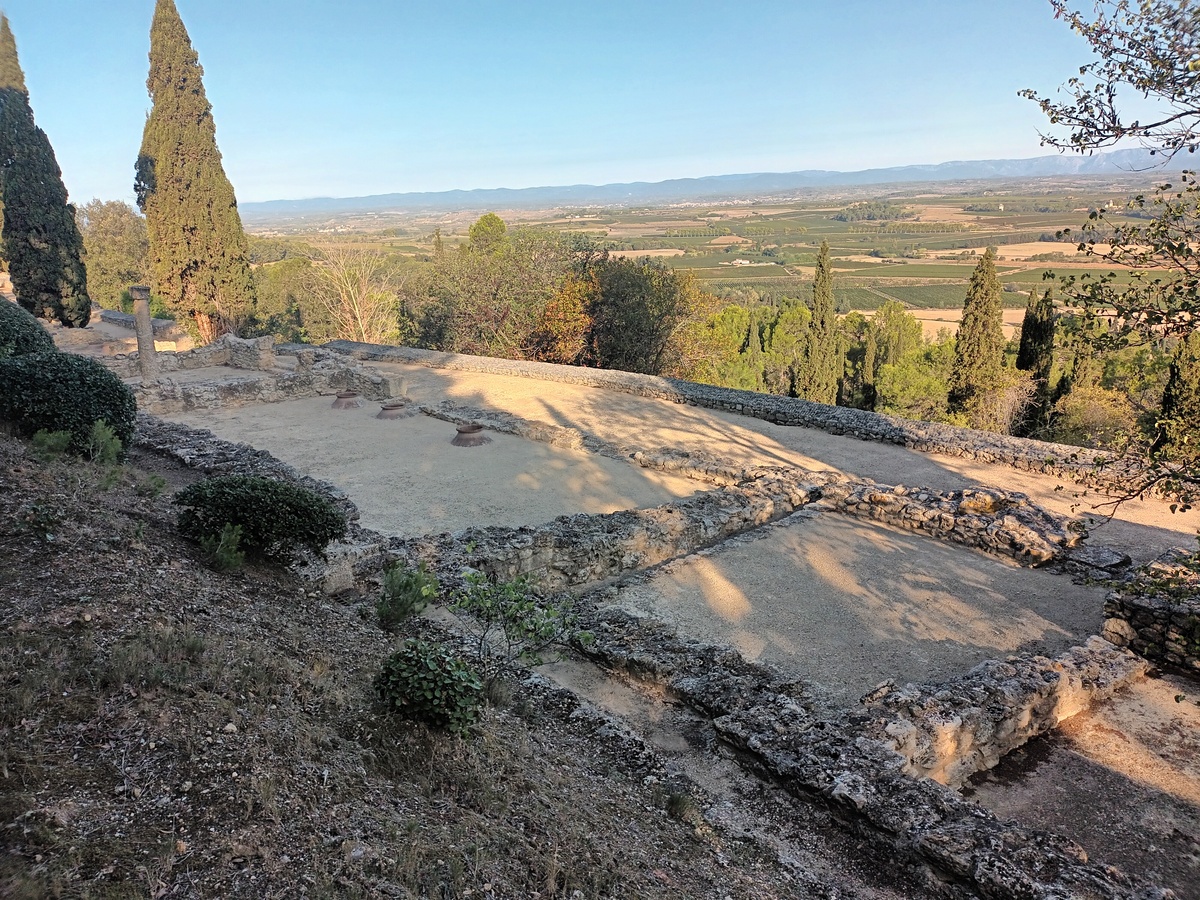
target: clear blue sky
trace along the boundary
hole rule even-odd
[[[1084,43],[1053,17],[1047,0],[719,0],[607,0],[601,3],[549,0],[176,0],[202,64],[225,166],[241,201],[450,189],[638,181],[745,172],[865,168],[966,159],[1042,156],[1036,131],[1046,123],[1035,105],[1015,96],[1021,87],[1052,91],[1090,58]],[[133,167],[149,102],[145,87],[152,0],[0,0],[13,28],[37,120],[53,142],[72,200],[132,199]]]

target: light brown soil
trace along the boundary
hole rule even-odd
[[[520,526],[543,523],[565,513],[599,513],[660,505],[694,493],[703,486],[688,479],[631,465],[580,450],[570,450],[487,430],[492,442],[478,447],[452,447],[455,425],[422,414],[399,420],[376,420],[377,403],[355,410],[333,410],[328,396],[272,404],[193,412],[169,417],[189,425],[212,430],[224,439],[247,443],[266,450],[305,473],[332,482],[349,493],[360,509],[362,525],[389,533],[411,536],[488,525]]]
[[[1144,875],[1176,891],[1181,900],[1200,899],[1200,685],[1193,681],[1169,675],[1133,685],[1111,700],[1064,722],[1054,734],[1033,742],[1006,758],[995,770],[978,777],[967,794],[1004,817],[1062,832],[1081,843],[1096,857]]]
[[[862,441],[805,428],[776,425],[759,419],[594,388],[506,376],[489,375],[387,363],[377,368],[404,375],[410,396],[421,403],[435,403],[447,397],[458,404],[504,410],[526,418],[574,428],[636,449],[677,448],[711,456],[740,465],[793,465],[810,469],[836,471],[893,485],[928,486],[940,491],[986,486],[1025,492],[1035,502],[1057,514],[1087,516],[1096,522],[1092,541],[1122,549],[1138,561],[1148,561],[1173,546],[1194,547],[1200,523],[1200,510],[1174,515],[1162,501],[1128,501],[1107,521],[1108,508],[1092,509],[1106,498],[1081,494],[1075,486],[1063,480],[963,458],[911,451],[896,445]]]
[[[952,332],[956,331],[961,320],[962,308],[914,308],[906,310],[920,321],[924,335],[931,339],[936,338],[939,331],[944,328]],[[1024,315],[1024,309],[1005,308],[1002,312],[1002,327],[1006,339],[1011,339],[1019,335]],[[967,289],[964,284],[964,298]]]
[[[1104,591],[1074,584],[1066,576],[1028,569],[906,532],[823,512],[815,518],[792,516],[784,526],[765,529],[705,553],[672,563],[620,589],[615,604],[637,614],[650,614],[676,624],[682,634],[705,641],[735,646],[747,659],[766,661],[785,671],[818,683],[849,704],[887,678],[901,684],[911,681],[942,680],[964,672],[979,662],[1024,650],[1053,655],[1099,632]]]

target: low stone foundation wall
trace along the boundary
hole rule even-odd
[[[576,429],[523,419],[508,413],[443,403],[435,407],[420,407],[424,413],[459,424],[473,421],[503,432],[559,446],[586,449],[647,468],[674,472],[701,481],[722,485],[747,485],[759,482],[798,480],[819,486],[824,505],[839,512],[870,519],[1010,558],[1023,565],[1038,566],[1058,560],[1067,551],[1081,546],[1082,532],[1069,521],[1032,504],[1024,494],[991,489],[946,492],[852,480],[842,474],[781,467],[736,468],[692,453],[623,447],[588,436]]]
[[[352,561],[354,581],[376,577],[383,565],[399,559],[412,566],[423,561],[447,583],[452,583],[465,566],[483,572],[492,580],[505,581],[524,576],[539,592],[556,592],[601,582],[631,571],[642,570],[791,514],[819,496],[819,487],[800,480],[779,479],[704,492],[660,507],[597,515],[581,514],[561,517],[540,526],[472,528],[456,533],[388,541],[381,560],[355,553]]]
[[[274,347],[274,338],[268,336],[254,339],[242,339],[228,333],[211,344],[184,351],[160,351],[156,353],[160,372],[166,374],[215,366],[220,366],[256,370],[273,370],[276,366]],[[101,358],[101,362],[120,377],[133,379],[141,376],[138,352]]]
[[[603,664],[658,683],[706,717],[743,766],[775,782],[801,801],[825,803],[852,827],[889,841],[898,855],[927,869],[932,884],[960,883],[975,895],[989,898],[1123,900],[1164,900],[1173,895],[1110,867],[1088,863],[1086,852],[1074,842],[1055,834],[1000,821],[992,813],[931,779],[910,777],[908,758],[897,753],[886,729],[895,719],[879,708],[838,709],[808,683],[784,679],[768,667],[747,662],[732,649],[683,640],[657,621],[634,617],[614,608],[585,623],[596,639],[585,649]],[[1015,669],[1034,670],[1044,665],[1025,658],[1007,663]]]
[[[872,734],[906,759],[904,772],[954,787],[963,785],[971,774],[993,768],[1003,756],[1035,737],[1053,730],[1060,722],[1109,697],[1120,688],[1144,677],[1150,666],[1146,662],[1098,637],[1085,646],[1072,648],[1055,659],[1025,655],[986,661],[959,678],[932,685],[909,685],[897,690],[882,689],[863,699],[872,712],[882,712],[887,720],[873,724]]]
[[[361,368],[336,364],[298,372],[265,372],[211,381],[181,381],[166,377],[153,382],[132,384],[139,408],[145,412],[158,415],[197,409],[215,409],[257,403],[271,403],[324,395],[350,390],[357,391],[367,400],[384,400],[395,396],[396,387],[393,380]]]
[[[1070,528],[1069,522],[1031,503],[1024,494],[994,490],[974,490],[946,492],[853,482],[830,485],[823,489],[823,498],[840,511],[907,529],[920,531],[932,537],[962,544],[1013,559],[1023,565],[1038,566],[1057,560],[1064,552],[1080,543],[1082,535]]]
[[[135,317],[131,314],[109,309],[100,309],[98,318],[102,321],[135,331]],[[163,337],[184,332],[183,328],[174,320],[168,319],[151,319],[153,332],[156,337]]]
[[[918,421],[786,397],[699,384],[681,380],[609,370],[444,353],[414,348],[335,341],[322,346],[358,359],[388,361],[436,368],[523,377],[603,388],[653,398],[737,413],[785,425],[802,426],[863,439],[895,444],[923,451],[1007,465],[1023,470],[1044,473],[1084,483],[1127,489],[1142,469],[1138,459],[1114,459],[1109,455],[1077,447],[987,433],[948,425]]]
[[[929,872],[932,893],[944,894],[949,883],[990,898],[1090,898],[1094,900],[1166,900],[1166,893],[1111,868],[1087,863],[1083,849],[1059,835],[1000,822],[994,815],[937,782],[912,774],[941,775],[951,782],[1026,737],[1049,728],[1072,707],[1115,687],[1126,664],[1104,662],[1116,651],[1079,647],[1055,661],[1025,656],[982,666],[955,682],[887,692],[855,710],[836,707],[818,687],[784,678],[768,667],[747,662],[733,649],[683,640],[663,623],[597,607],[587,596],[581,601],[583,622],[596,639],[582,650],[606,666],[656,681],[702,715],[744,766],[769,778],[802,801],[824,803],[854,828],[893,847],[898,855]],[[826,485],[762,478],[748,485],[710,491],[662,508],[598,516],[564,517],[539,528],[488,528],[407,540],[391,539],[352,525],[350,541],[332,549],[333,568],[362,583],[374,580],[388,559],[429,560],[451,586],[467,564],[502,578],[526,573],[548,591],[589,583],[704,546],[803,507]],[[303,485],[333,498],[352,520],[358,516],[352,501],[332,485],[301,475],[266,452],[220,440],[206,432],[140,415],[137,444],[206,474],[257,473]]]
[[[1193,565],[1184,564],[1190,555],[1182,549],[1170,552],[1131,576],[1125,585],[1111,592],[1105,602],[1105,621],[1103,633],[1106,638],[1160,664],[1176,667],[1200,675],[1200,574]]]
[[[165,414],[196,409],[211,409],[255,403],[270,403],[353,390],[369,400],[385,400],[401,394],[403,379],[382,374],[347,360],[345,356],[320,349],[288,345],[283,349],[292,351],[277,354],[271,337],[246,340],[228,334],[211,345],[187,351],[161,351],[156,355],[162,372],[154,381],[142,382],[137,353],[101,358],[101,362],[120,377],[130,381],[140,410],[152,414]],[[247,372],[244,376],[233,374],[202,381],[171,376],[210,367],[224,367]]]

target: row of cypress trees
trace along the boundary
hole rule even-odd
[[[138,203],[147,218],[152,288],[180,318],[192,323],[202,342],[210,342],[252,314],[254,294],[247,244],[232,186],[226,177],[215,137],[215,126],[202,81],[203,70],[173,0],[157,0],[151,31],[150,64],[147,86],[153,104],[136,164],[135,189]],[[3,208],[3,252],[19,304],[33,314],[74,328],[88,325],[91,308],[83,259],[83,243],[50,141],[35,122],[8,17],[0,16],[0,202]]]

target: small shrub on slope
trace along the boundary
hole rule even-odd
[[[258,476],[218,476],[189,486],[178,493],[172,502],[184,508],[178,522],[182,533],[198,542],[220,538],[226,525],[241,526],[240,549],[254,555],[283,562],[289,561],[301,547],[321,553],[328,543],[346,533],[346,520],[328,499],[310,490],[284,482]]]
[[[381,671],[374,681],[376,694],[388,710],[405,718],[463,734],[477,720],[482,694],[482,685],[478,675],[459,657],[443,644],[419,639],[408,639],[383,664]]]
[[[50,335],[33,315],[18,305],[0,298],[0,359],[29,354],[55,351],[55,345]]]
[[[382,594],[377,603],[377,612],[380,624],[385,630],[390,630],[407,618],[420,613],[437,594],[439,586],[436,576],[426,571],[424,563],[415,571],[398,564],[386,569],[383,574]]]
[[[103,421],[121,444],[119,456],[124,456],[133,439],[136,423],[136,403],[133,393],[116,375],[94,360],[50,350],[0,360],[0,419],[13,423],[20,433],[30,437],[39,431],[69,431],[72,435],[68,450],[82,456],[90,456],[94,449],[95,422]]]

